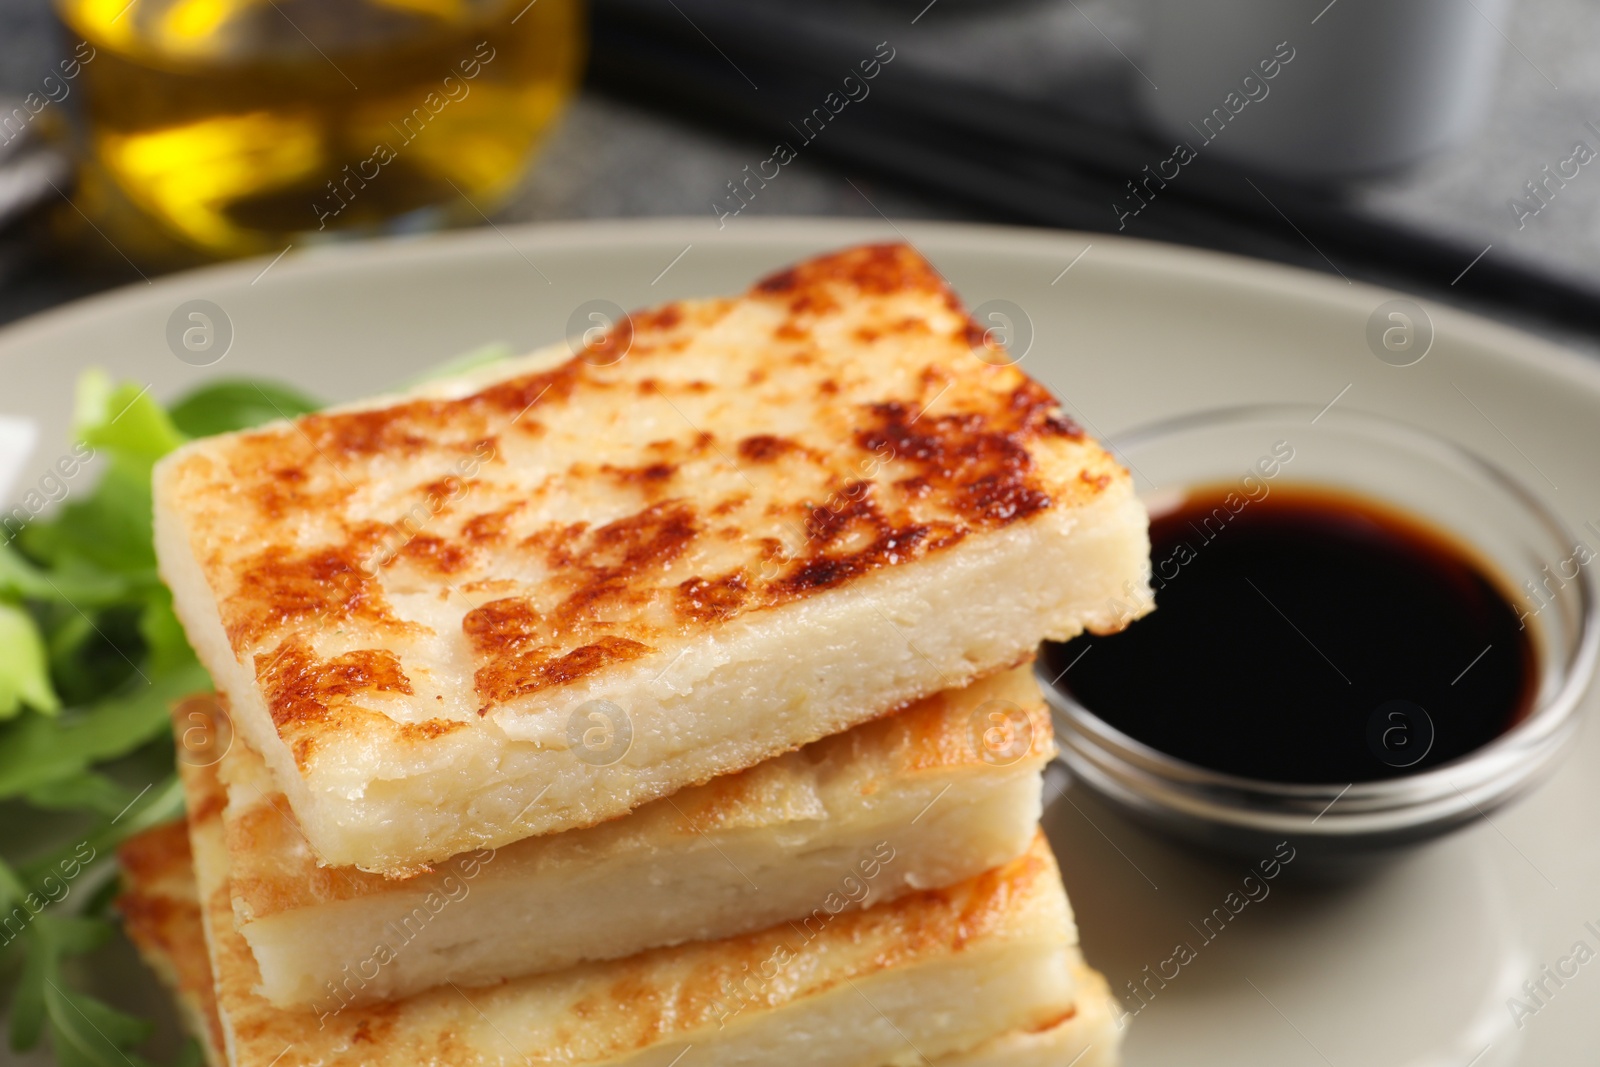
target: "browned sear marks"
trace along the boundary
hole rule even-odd
[[[922,256],[905,244],[886,243],[857,247],[818,257],[773,274],[758,282],[753,291],[761,294],[799,296],[821,289],[836,286],[856,290],[865,295],[885,295],[910,292],[936,293],[942,295],[948,292],[943,279]]]
[[[1084,437],[1046,390],[1013,366],[976,357],[968,346],[989,343],[931,265],[905,245],[883,243],[821,256],[764,279],[740,300],[690,301],[634,313],[582,350],[459,396],[412,396],[379,408],[332,411],[237,436],[193,461],[189,489],[205,499],[205,565],[236,655],[255,662],[279,723],[346,728],[338,709],[364,693],[409,694],[400,659],[375,647],[399,636],[429,645],[428,656],[459,635],[431,632],[395,613],[450,610],[465,639],[480,710],[577,681],[708,627],[846,584],[1108,489],[1115,469],[1094,457],[1082,470],[1038,462]],[[319,663],[304,641],[341,627],[372,648]],[[438,720],[404,728],[420,740],[458,728]],[[434,601],[478,605],[439,610]]]
[[[686,580],[677,587],[677,608],[680,613],[699,622],[717,621],[732,616],[741,608],[751,594],[751,586],[744,572],[740,570],[714,579],[696,577]]]
[[[595,618],[600,609],[619,602],[637,604],[647,601],[650,578],[679,557],[699,534],[692,508],[681,500],[667,500],[598,528],[586,535],[557,539],[547,551],[547,561],[555,573],[551,585],[569,590],[553,614],[562,628]]]
[[[658,499],[666,490],[668,485],[678,472],[678,464],[660,461],[632,467],[622,467],[605,464],[599,470],[620,485],[635,488],[644,493],[648,499]]]
[[[239,572],[237,589],[221,603],[223,621],[231,643],[237,649],[248,647],[264,636],[304,622],[334,623],[350,617],[399,629],[403,626],[393,617],[378,582],[361,569],[358,554],[351,548],[330,547],[299,554],[279,545],[272,545],[245,563]]]
[[[791,440],[769,434],[759,434],[743,438],[737,446],[740,457],[752,463],[769,463],[790,452],[801,450],[801,446]]]
[[[470,614],[465,624],[481,664],[474,676],[475,691],[485,703],[478,711],[484,715],[494,706],[526,695],[573,682],[613,664],[630,661],[654,651],[649,645],[608,634],[561,655],[558,646],[538,643],[518,627],[504,632],[473,618],[483,608]]]
[[[258,653],[255,658],[256,676],[275,725],[281,730],[291,724],[312,724],[324,721],[335,707],[351,703],[364,695],[378,693],[413,694],[411,685],[395,653],[382,649],[353,650],[324,661],[316,658],[306,637],[290,637],[277,651]]]
[[[607,631],[606,610],[648,602],[653,584],[648,577],[677,558],[698,533],[689,511],[681,502],[667,501],[591,531],[569,528],[546,540],[545,557],[553,572],[550,585],[566,594],[551,611],[542,614],[528,597],[504,598],[468,612],[462,625],[479,665],[475,675],[475,690],[484,704],[480,711],[515,698],[575,681],[609,665],[637,658],[654,650],[645,643]]]
[[[461,537],[470,544],[481,545],[491,545],[503,542],[508,536],[510,519],[523,507],[522,502],[518,501],[499,509],[474,515],[462,524]]]
[[[442,575],[452,575],[465,571],[477,555],[470,547],[446,540],[436,535],[419,534],[406,541],[396,558],[404,558]]]
[[[666,332],[675,329],[684,321],[683,306],[678,303],[669,303],[657,308],[633,313],[631,317],[635,330],[640,333]]]

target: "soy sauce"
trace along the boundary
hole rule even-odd
[[[1152,561],[1157,610],[1119,634],[1045,645],[1048,676],[1102,720],[1163,753],[1214,770],[1250,778],[1293,783],[1351,783],[1415,773],[1465,755],[1506,731],[1528,712],[1534,695],[1537,663],[1531,635],[1486,569],[1448,538],[1375,502],[1330,491],[1280,486],[1253,500],[1231,485],[1191,491],[1177,508],[1151,518]]]

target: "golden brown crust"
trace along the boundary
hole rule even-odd
[[[218,1052],[225,1044],[218,1013],[212,972],[204,947],[204,934],[194,878],[187,824],[179,822],[153,828],[130,839],[117,849],[124,883],[116,904],[125,932],[145,960],[175,992],[199,1032],[195,1035],[207,1045],[209,1063],[222,1063]]]
[[[470,648],[473,701],[478,712],[572,684],[750,614],[833,590],[1058,507],[1077,507],[1105,491],[1116,465],[1069,421],[1043,387],[998,358],[934,269],[906,245],[875,245],[822,256],[760,281],[742,300],[684,302],[641,313],[572,358],[458,394],[417,396],[366,409],[329,412],[191,446],[164,475],[163,501],[181,512],[236,657],[255,664],[275,726],[302,765],[324,739],[374,727],[360,711],[383,716],[417,679],[405,652],[384,661],[384,649],[422,641]],[[398,604],[399,589],[431,588],[464,602],[456,632],[434,631]],[[335,654],[291,660],[297,641],[334,630],[350,639]],[[576,453],[582,440],[599,441],[594,458]],[[634,425],[651,427],[635,444]]]
[[[770,1011],[817,996],[895,967],[936,963],[970,951],[1026,941],[1059,939],[1060,951],[1068,950],[1070,923],[1055,861],[1041,833],[1015,861],[945,890],[920,892],[864,911],[838,910],[827,900],[804,919],[740,937],[653,950],[626,959],[582,966],[559,974],[515,979],[465,992],[448,986],[388,1004],[325,1011],[275,1009],[252,992],[260,978],[248,946],[234,927],[222,823],[216,816],[190,826],[209,926],[219,1005],[240,1064],[258,1065],[283,1055],[282,1067],[316,1063],[325,1067],[426,1062],[440,1065],[520,1062],[535,1049],[551,1062],[603,1062],[651,1047],[666,1047],[717,1026],[729,1013],[730,993],[749,974],[771,975],[748,1011]],[[194,801],[220,789],[215,767],[183,767],[184,782]],[[1040,1025],[1059,1012],[1059,1006],[1016,1022],[1022,1026]],[[516,1036],[507,1047],[506,1028]]]
[[[786,299],[797,316],[807,313],[820,314],[828,309],[841,289],[869,295],[891,295],[903,293],[923,293],[943,298],[952,310],[960,310],[960,305],[942,278],[927,261],[903,243],[884,243],[857,247],[818,257],[772,274],[757,282],[753,290],[758,294]]]
[[[161,913],[163,936],[152,940],[142,928],[138,945],[143,956],[185,1007],[186,1022],[207,1046],[206,1062],[214,1067],[225,1067],[221,1021],[217,1013],[212,972],[203,941],[202,922],[185,829],[179,823],[176,836],[150,843],[159,851],[181,856],[185,862],[165,881],[154,883],[146,872],[129,872],[119,906]],[[1078,1000],[1072,1007],[1021,1027],[997,1039],[1001,1047],[1021,1036],[1046,1037],[1070,1026],[1088,1010],[1088,1017],[1109,1023],[1109,992],[1103,977],[1080,963],[1073,965]],[[368,1008],[349,1030],[349,1045],[353,1055],[364,1049],[370,1058],[384,1062],[384,1043],[393,1040],[405,1013],[399,1005],[383,1005]],[[469,1050],[450,1035],[440,1035],[432,1046],[438,1053],[425,1061],[444,1067],[455,1062],[482,1065],[483,1059],[452,1054]],[[650,996],[646,988],[622,991],[630,1003]],[[1087,1042],[1091,1034],[1073,1034],[1081,1039],[1063,1050],[1066,1056]],[[992,1048],[990,1043],[959,1059],[964,1063]],[[141,838],[131,843],[135,849],[146,847]]]
[[[276,725],[282,727],[291,722],[318,722],[327,720],[331,708],[366,693],[396,693],[410,695],[413,690],[394,653],[383,649],[358,649],[326,660],[319,660],[311,653],[308,641],[297,637],[290,639],[274,653],[256,655],[257,680],[266,695]]]
[[[819,799],[819,781],[866,795],[915,775],[946,772],[987,773],[1019,765],[1037,767],[1054,753],[1051,722],[1026,666],[975,684],[973,691],[944,691],[887,716],[818,741],[768,763],[690,787],[614,822],[556,837],[529,839],[498,849],[497,870],[537,856],[553,859],[568,843],[577,854],[593,856],[631,823],[647,840],[662,841],[661,834],[681,834],[687,838],[726,827],[781,827],[789,818],[814,819],[827,810]],[[399,880],[351,868],[319,865],[284,798],[276,791],[258,757],[238,740],[218,767],[230,787],[230,798],[221,812],[232,866],[233,893],[242,915],[256,921],[292,910],[385,893],[398,887],[426,889],[446,878],[472,854],[435,863],[435,872]],[[1013,729],[1017,740],[995,754],[985,748],[983,732],[996,726]],[[221,797],[207,792],[198,799],[200,818],[210,818]],[[1002,708],[1007,719],[992,721],[985,713],[993,706]]]
[[[883,969],[918,961],[928,954],[961,952],[965,945],[1004,932],[1021,900],[1040,893],[1060,892],[1054,864],[1041,836],[1026,855],[952,891],[920,893],[899,905],[806,920],[816,927],[792,924],[707,946],[660,950],[592,969],[602,974],[564,1009],[572,1025],[556,1028],[564,1062],[591,1062],[670,1042],[674,1036],[716,1024],[729,1011],[730,989],[774,960],[797,961],[819,936],[830,944],[883,943],[839,968],[817,959],[793,968],[798,978],[773,982],[768,1002],[813,997]],[[247,948],[227,924],[221,927],[222,982],[214,983],[185,826],[178,824],[136,837],[127,846],[136,851],[161,853],[169,872],[153,878],[146,870],[130,869],[118,905],[139,948],[198,1017],[212,1049],[223,1049],[223,1028],[213,987],[220,984],[245,1064],[266,1063],[265,1050],[283,1044],[274,1062],[295,1065],[424,1062],[442,1065],[503,1062],[498,1052],[487,1060],[456,1032],[482,1002],[538,993],[528,981],[464,993],[440,990],[392,1003],[349,1008],[321,1021],[314,1013],[275,1010],[244,987],[254,970]],[[1023,1032],[1043,1032],[1072,1019],[1077,1009],[1029,1022]],[[674,967],[686,954],[703,957],[698,966]],[[213,923],[229,918],[212,902]],[[623,1019],[627,1026],[613,1030],[606,1025]]]

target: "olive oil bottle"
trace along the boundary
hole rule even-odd
[[[125,257],[149,263],[273,252],[343,231],[389,232],[480,218],[512,190],[575,84],[584,50],[579,0],[59,0],[57,8],[82,64],[85,169],[74,203]]]

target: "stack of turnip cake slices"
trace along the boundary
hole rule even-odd
[[[186,704],[177,727],[233,731],[221,759],[181,758],[190,820],[129,843],[122,908],[130,935],[176,990],[213,1064],[235,1067],[394,1064],[633,1067],[1113,1064],[1118,1040],[1104,981],[1084,964],[1056,861],[1037,827],[1052,733],[1029,663],[1040,641],[1120,628],[1147,581],[1147,521],[1126,473],[973,323],[935,270],[909,247],[889,244],[824,255],[761,281],[743,297],[667,304],[567,345],[398,395],[188,445],[156,469],[157,551],[180,618],[220,692],[210,705]]]

